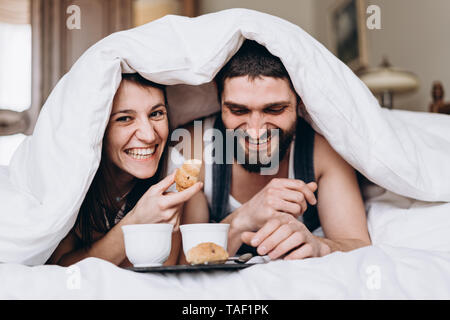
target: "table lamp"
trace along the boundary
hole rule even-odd
[[[365,70],[360,74],[360,78],[375,95],[380,95],[381,101],[381,106],[392,109],[393,105],[393,95],[399,93],[404,93],[416,90],[419,86],[418,78],[413,73],[392,67],[387,58],[385,56],[380,66],[376,68],[370,68]]]

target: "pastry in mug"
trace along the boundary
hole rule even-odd
[[[188,263],[193,264],[224,263],[228,258],[228,254],[226,250],[222,247],[214,243],[210,242],[205,242],[199,244],[188,251],[186,259]]]
[[[175,178],[176,187],[177,191],[182,191],[186,189],[195,184],[198,180],[202,163],[201,160],[194,159],[190,159],[185,161],[182,166],[178,169],[176,173]]]

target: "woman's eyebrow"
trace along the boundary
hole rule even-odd
[[[137,113],[135,111],[130,109],[125,109],[127,110],[120,110],[115,112],[110,115],[113,116],[120,113],[131,114]]]
[[[159,103],[157,104],[152,107],[151,107],[150,111],[151,111],[159,107],[162,107],[167,108],[165,104],[163,103]]]
[[[135,114],[136,112],[135,110],[129,109],[123,109],[125,110],[120,110],[115,112],[110,115],[113,116],[120,113],[131,114]],[[162,103],[159,103],[151,107],[150,112],[159,107],[163,107],[166,108],[166,105]]]

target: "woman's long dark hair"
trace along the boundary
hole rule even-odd
[[[125,204],[124,214],[128,213],[136,204],[142,196],[151,186],[159,181],[164,173],[167,156],[168,143],[166,142],[158,167],[157,171],[153,177],[143,180],[139,179],[132,190],[126,196],[121,202],[114,198],[114,194],[117,194],[116,189],[115,180],[106,163],[106,155],[103,148],[100,164],[79,211],[75,225],[75,233],[79,238],[79,247],[84,248],[90,247],[94,241],[93,232],[104,234],[115,225],[116,216]],[[167,102],[165,86],[150,81],[135,73],[132,74],[122,74],[122,81],[125,80],[132,82],[140,86],[157,88],[163,91],[165,100],[166,108]]]

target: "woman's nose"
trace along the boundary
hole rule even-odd
[[[155,141],[157,136],[157,135],[152,124],[151,123],[148,119],[143,120],[139,121],[137,130],[136,131],[136,137],[140,140],[146,143],[151,143]]]

